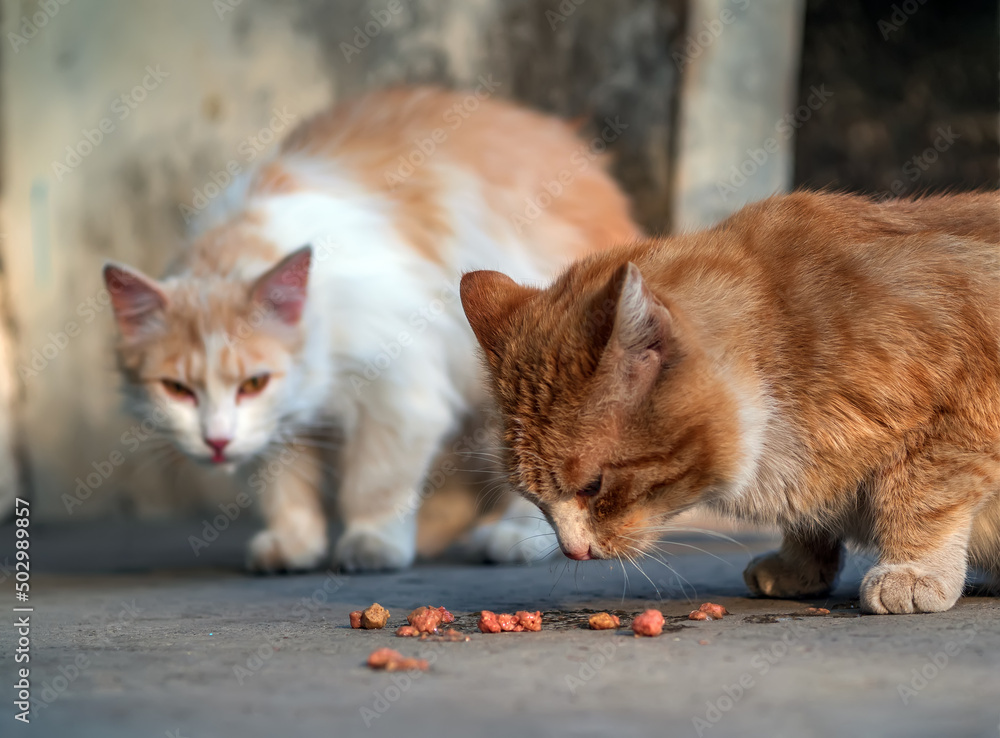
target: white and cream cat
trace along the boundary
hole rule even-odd
[[[596,151],[563,122],[502,101],[428,88],[397,88],[373,93],[318,115],[295,129],[274,156],[231,186],[170,275],[158,282],[122,265],[108,264],[104,270],[119,328],[118,356],[128,395],[137,413],[155,402],[168,408],[165,432],[189,457],[230,468],[266,460],[250,478],[261,494],[266,527],[250,542],[249,565],[259,571],[309,569],[321,563],[328,550],[328,528],[321,499],[323,457],[335,432],[341,437],[337,507],[343,530],[334,548],[334,563],[349,571],[408,567],[415,557],[415,510],[425,481],[449,439],[487,402],[473,339],[457,296],[460,274],[476,268],[499,268],[523,281],[543,282],[576,256],[638,235],[624,195],[602,167]],[[512,561],[530,555],[519,543],[536,524],[517,507],[479,537],[489,558]]]

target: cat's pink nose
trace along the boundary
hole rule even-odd
[[[229,443],[231,439],[213,439],[205,438],[205,442],[214,452],[212,459],[213,462],[218,463],[225,462],[224,449]]]
[[[563,551],[566,556],[571,559],[580,561],[593,559],[592,558],[589,546],[577,549],[571,549],[563,548]]]

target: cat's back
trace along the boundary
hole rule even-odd
[[[495,88],[486,82],[466,92],[425,86],[392,87],[344,101],[304,122],[286,139],[276,160],[260,173],[253,189],[257,193],[290,191],[306,183],[301,174],[323,162],[370,193],[390,203],[402,229],[419,250],[432,259],[440,257],[442,245],[461,229],[461,219],[474,213],[478,229],[502,240],[531,244],[537,249],[559,252],[561,257],[574,258],[603,245],[635,238],[641,231],[631,218],[628,200],[606,171],[604,158],[591,142],[585,142],[568,122],[497,97]]]

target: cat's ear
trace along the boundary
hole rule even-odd
[[[631,396],[640,395],[649,389],[662,367],[670,363],[676,350],[673,319],[670,312],[647,287],[637,266],[630,262],[618,270],[612,279],[610,287],[618,293],[614,324],[602,360],[605,370],[613,375],[615,382]]]
[[[306,245],[289,254],[255,281],[251,288],[251,300],[267,306],[279,320],[289,325],[294,325],[299,322],[306,302],[309,272],[312,258],[312,246]]]
[[[463,307],[468,320],[491,365],[496,366],[506,340],[506,330],[512,314],[529,298],[538,293],[537,289],[521,286],[505,275],[495,271],[482,270],[465,274],[461,279],[460,292]]]
[[[121,333],[125,338],[133,338],[160,325],[169,301],[158,283],[137,270],[110,262],[104,265],[103,274],[104,282],[109,293],[114,314]]]

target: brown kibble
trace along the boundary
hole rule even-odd
[[[713,618],[707,613],[701,610],[695,610],[690,613],[688,617],[689,620],[712,620]]]
[[[605,612],[590,615],[588,621],[590,629],[599,630],[620,628],[620,618],[612,614]]]
[[[420,636],[420,631],[411,625],[401,625],[396,631],[395,635],[398,637],[415,637]]]
[[[633,630],[636,636],[654,637],[661,635],[664,622],[664,617],[660,611],[653,609],[649,609],[634,618],[632,625]]]
[[[524,631],[531,631],[536,632],[541,630],[542,626],[542,615],[540,611],[531,612],[525,611],[518,611],[515,614],[519,624]]]
[[[806,611],[812,614],[822,615],[826,615],[830,614],[830,610],[826,608],[809,607]]]
[[[496,615],[493,611],[481,611],[481,614],[478,623],[479,630],[484,633],[498,633],[502,631]]]
[[[377,603],[373,603],[371,606],[362,612],[360,622],[361,627],[365,629],[383,629],[390,616],[390,612]]]
[[[353,629],[361,629],[361,621],[362,611],[352,611],[349,615],[351,627]]]
[[[722,619],[724,616],[729,614],[728,610],[723,606],[715,603],[706,602],[699,607],[699,611],[703,612],[709,615],[711,619]]]
[[[400,660],[404,657],[399,652],[389,648],[381,648],[372,652],[368,658],[367,664],[371,667],[377,669],[386,667],[389,662],[396,660]]]

